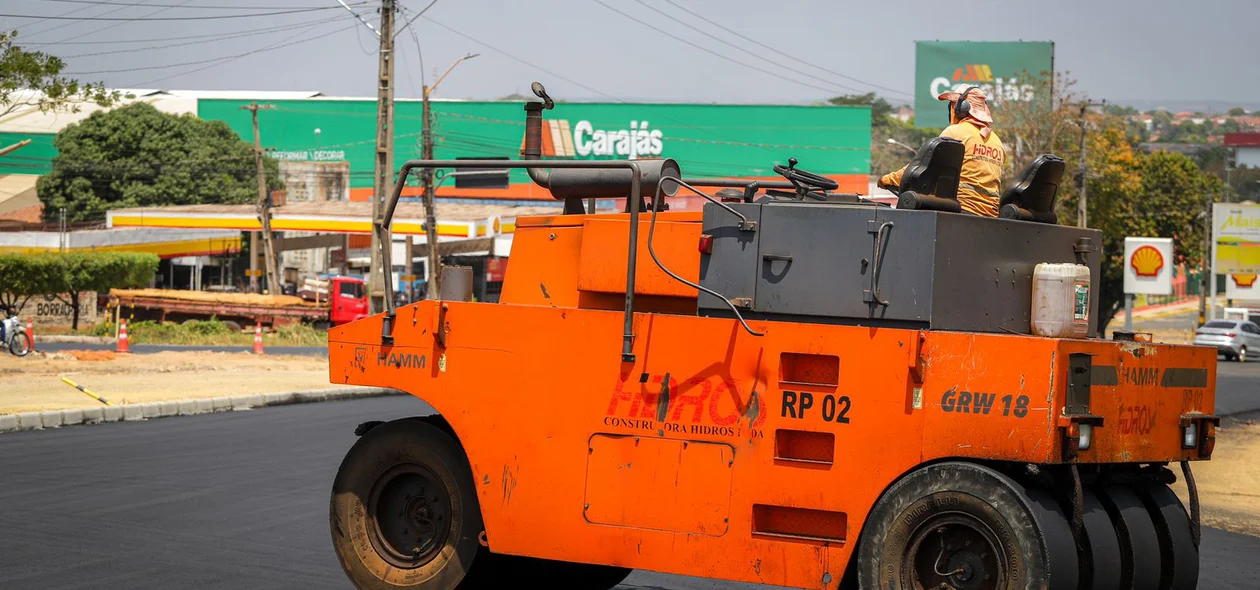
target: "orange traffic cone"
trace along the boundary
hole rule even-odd
[[[258,354],[263,354],[264,352],[262,335],[261,324],[260,322],[256,324],[256,329],[254,338],[253,353]]]
[[[130,353],[126,319],[120,319],[119,334],[116,351],[118,353]]]
[[[34,337],[33,320],[28,318],[26,333],[28,338],[31,352],[35,350],[35,341]]]

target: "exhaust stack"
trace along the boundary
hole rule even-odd
[[[669,176],[681,179],[681,169],[675,160],[666,158],[657,160],[637,160],[640,170],[640,195],[630,195],[632,188],[632,172],[627,169],[567,169],[545,170],[534,168],[528,168],[529,177],[538,185],[549,190],[555,198],[565,200],[564,214],[587,214],[582,205],[582,199],[611,198],[638,198],[653,197],[662,177]],[[547,94],[541,83],[535,81],[530,88],[542,101],[529,101],[523,106],[526,113],[525,141],[522,156],[522,160],[540,160],[542,156],[542,111],[554,108],[554,102]],[[680,187],[675,182],[667,182],[661,187],[663,196],[674,196]],[[594,213],[593,202],[589,213]]]

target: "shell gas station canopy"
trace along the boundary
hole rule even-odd
[[[261,224],[254,204],[236,205],[197,205],[131,208],[112,210],[107,213],[107,226],[111,228],[168,228],[261,231]],[[370,234],[372,225],[372,202],[326,201],[318,202],[290,203],[272,208],[272,227],[274,231],[286,231],[343,234]],[[440,239],[464,239],[493,237],[513,233],[517,216],[558,214],[562,210],[554,206],[518,206],[440,203],[437,208],[437,231]],[[424,236],[424,207],[418,203],[399,203],[393,226],[394,234]]]

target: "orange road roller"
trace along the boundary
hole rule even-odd
[[[389,269],[389,220],[410,172],[430,168],[523,169],[564,204],[555,215],[520,218],[499,302],[471,302],[470,268],[447,267],[435,297],[397,308],[387,290],[383,312],[329,331],[330,381],[398,389],[425,400],[437,413],[362,425],[333,482],[329,526],[339,562],[356,588],[437,590],[532,587],[606,590],[636,569],[797,588],[928,589],[1184,589],[1198,586],[1199,514],[1190,462],[1211,459],[1215,442],[1216,353],[1211,348],[1154,343],[1146,334],[1097,332],[1100,231],[1059,225],[1052,211],[1064,161],[1050,155],[1038,158],[1002,196],[1002,218],[983,218],[958,211],[956,195],[961,146],[935,138],[920,148],[902,180],[897,208],[837,192],[834,180],[799,169],[795,160],[775,168],[783,181],[687,178],[674,160],[541,160],[541,112],[555,105],[537,83],[538,101],[526,102],[526,134],[521,160],[407,161],[376,230]],[[705,199],[700,210],[669,210],[681,194]],[[1180,476],[1189,487],[1188,508],[1169,487]]]

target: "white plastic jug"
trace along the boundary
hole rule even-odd
[[[1070,263],[1041,263],[1035,266],[1033,275],[1031,328],[1033,333],[1040,336],[1064,338],[1085,338],[1089,331],[1091,301],[1090,286],[1090,269],[1085,265]]]

